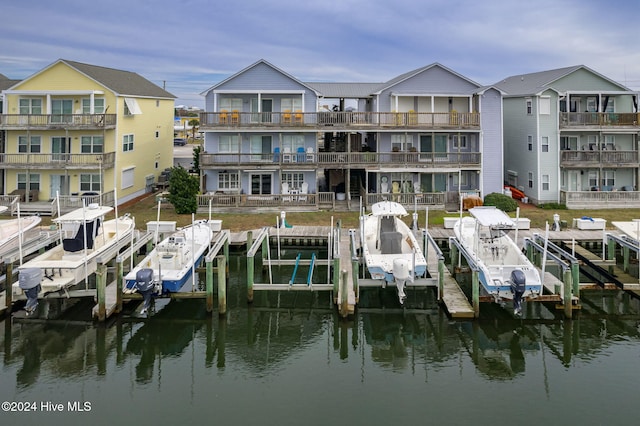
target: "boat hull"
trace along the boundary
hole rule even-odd
[[[124,291],[131,292],[136,291],[136,273],[142,269],[153,269],[153,280],[157,285],[157,293],[166,294],[180,291],[192,276],[193,268],[200,264],[211,241],[213,233],[208,221],[201,221],[180,229],[161,242],[130,272],[124,278],[125,282]]]

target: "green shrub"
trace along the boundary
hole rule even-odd
[[[539,208],[547,210],[567,210],[567,209],[566,205],[560,203],[552,202],[550,203],[546,203],[538,205]]]
[[[491,193],[486,195],[484,199],[484,205],[489,206],[494,206],[501,210],[507,212],[511,212],[516,210],[518,206],[517,201],[510,197],[500,193]]]

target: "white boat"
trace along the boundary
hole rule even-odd
[[[80,208],[52,220],[59,228],[61,243],[49,250],[28,261],[19,267],[19,281],[13,285],[14,295],[20,295],[24,291],[27,295],[28,300],[26,310],[32,312],[37,305],[37,299],[33,300],[33,295],[44,294],[55,291],[65,290],[81,282],[97,270],[97,257],[121,242],[131,240],[131,235],[134,229],[134,219],[128,215],[105,221],[104,217],[114,208],[95,204],[91,204],[85,207]]]
[[[135,267],[124,277],[125,283],[123,291],[129,293],[138,291],[145,297],[145,310],[149,305],[151,296],[165,294],[180,291],[191,276],[193,268],[200,263],[210,245],[213,235],[213,227],[219,227],[219,221],[200,220],[178,230],[162,241]]]
[[[7,251],[19,248],[20,243],[20,239],[22,236],[24,242],[25,236],[33,232],[40,223],[42,219],[38,216],[27,216],[13,219],[0,220],[0,253],[6,253]]]
[[[479,270],[479,280],[484,290],[498,301],[507,300],[513,300],[515,313],[521,313],[521,302],[524,298],[533,297],[542,294],[542,285],[539,272],[508,234],[512,230],[516,230],[516,224],[504,211],[492,206],[483,206],[469,209],[470,217],[464,217],[458,220],[454,226],[455,237],[467,254],[477,266]]]
[[[369,273],[374,280],[382,280],[385,287],[387,283],[393,283],[397,286],[399,298],[401,305],[406,297],[404,290],[407,281],[412,282],[415,278],[425,276],[427,268],[427,262],[416,238],[411,230],[401,219],[408,214],[401,204],[390,201],[383,201],[372,205],[371,213],[360,218],[361,236],[363,256]]]

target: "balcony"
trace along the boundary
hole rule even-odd
[[[46,169],[50,170],[71,169],[84,169],[95,170],[99,168],[106,169],[114,168],[115,162],[115,152],[98,154],[76,154],[58,153],[52,154],[36,153],[14,154],[0,154],[0,169]]]
[[[47,130],[66,129],[70,130],[79,129],[83,130],[108,129],[114,129],[116,126],[116,114],[75,114],[33,115],[7,114],[2,114],[0,117],[0,130]]]
[[[560,191],[560,202],[566,205],[568,209],[604,209],[627,208],[640,208],[640,191]]]
[[[640,116],[640,113],[608,113],[590,112],[574,113],[560,112],[560,129],[579,129],[592,128],[596,129],[605,128],[627,128],[637,130]]]
[[[456,153],[436,152],[386,152],[381,153],[373,152],[339,152],[295,153],[241,154],[222,153],[214,154],[205,152],[200,154],[200,168],[207,169],[226,167],[235,167],[239,168],[248,167],[272,166],[277,165],[281,168],[294,167],[298,169],[302,168],[333,167],[348,166],[352,168],[373,168],[398,166],[405,167],[409,165],[419,168],[432,169],[445,167],[468,168],[481,168],[481,154],[477,152]]]
[[[603,151],[574,150],[576,151],[561,151],[560,166],[567,168],[590,168],[602,166],[609,168],[620,168],[627,167],[634,168],[639,166],[639,157],[637,151],[602,150]]]
[[[407,112],[400,113],[390,112],[285,112],[256,113],[232,111],[234,112],[208,112],[200,113],[200,131],[221,130],[256,129],[298,129],[334,131],[342,129],[349,130],[365,129],[374,131],[381,129],[480,129],[480,113],[447,112],[437,113]]]

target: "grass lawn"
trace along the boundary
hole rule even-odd
[[[640,217],[640,212],[636,209],[563,210],[546,210],[530,205],[522,205],[519,216],[531,219],[531,228],[545,228],[545,222],[553,223],[553,214],[558,213],[571,227],[573,218],[587,217],[602,218],[607,219],[607,228],[612,229],[611,221],[629,221]],[[275,212],[261,213],[256,211],[249,213],[219,213],[214,210],[211,218],[223,220],[222,228],[235,232],[261,228],[265,226],[275,226],[279,213]],[[330,226],[332,217],[335,224],[340,219],[342,228],[358,228],[358,212],[350,212],[316,211],[318,212],[293,212],[287,213],[287,222],[292,225],[309,225]],[[137,229],[146,229],[146,222],[157,220],[158,209],[154,193],[147,197],[118,207],[118,215],[129,213],[135,217]],[[177,215],[172,205],[167,202],[163,202],[160,211],[160,221],[176,221],[178,227],[191,223],[191,214]],[[438,210],[428,210],[429,226],[443,226],[444,217],[456,217],[460,213]],[[423,228],[425,219],[425,211],[421,210],[419,214],[419,224]],[[207,219],[209,214],[197,213],[195,219]],[[406,222],[410,223],[413,211],[409,210],[409,216],[405,217]],[[51,219],[47,217],[43,217],[43,225],[48,225]],[[516,213],[511,211],[510,216],[515,217]]]

